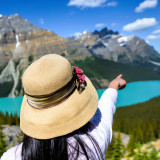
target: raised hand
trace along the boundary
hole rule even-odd
[[[126,81],[122,78],[122,74],[121,74],[119,75],[115,78],[115,79],[111,81],[108,87],[109,88],[113,88],[117,90],[119,89],[120,90],[125,88],[126,86]]]

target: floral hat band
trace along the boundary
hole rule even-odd
[[[85,75],[83,74],[83,70],[75,66],[72,66],[73,73],[73,77],[66,85],[54,92],[46,95],[39,95],[33,96],[35,95],[30,95],[26,93],[25,94],[27,98],[27,100],[30,106],[32,106],[34,108],[41,109],[48,108],[54,106],[58,104],[70,96],[75,90],[76,88],[78,91],[80,95],[84,90],[87,84],[85,80]]]
[[[78,90],[79,94],[81,94],[85,88],[87,84],[86,85],[85,76],[83,73],[83,70],[75,66],[73,66],[73,77],[75,77],[76,81],[76,86]]]

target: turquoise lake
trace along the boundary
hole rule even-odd
[[[134,82],[128,83],[126,88],[118,91],[118,96],[117,103],[116,107],[119,107],[126,106],[142,102],[144,102],[154,97],[160,96],[160,81],[140,81],[138,82]],[[7,111],[10,113],[17,113],[19,116],[20,111],[20,108],[23,97],[17,97],[15,98],[0,98],[0,111],[4,113]],[[97,90],[99,97],[100,98],[104,91],[105,90]]]

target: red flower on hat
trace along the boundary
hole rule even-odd
[[[75,66],[74,65],[75,71],[76,73],[80,83],[84,83],[85,79],[85,75],[83,74],[83,70],[82,70],[79,68]]]
[[[85,75],[83,74],[83,70],[82,70],[79,68],[75,66],[73,66],[74,70],[74,74],[72,75],[76,76],[76,83],[77,89],[80,95],[83,91],[84,91],[87,84],[85,80]]]

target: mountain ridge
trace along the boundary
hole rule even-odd
[[[157,68],[153,62],[151,65],[151,61],[158,62],[160,62],[160,55],[154,48],[150,46],[142,39],[134,35],[126,37],[123,36],[116,31],[109,30],[109,29],[105,27],[99,31],[95,30],[93,33],[86,31],[81,34],[80,34],[74,39],[80,41],[80,43],[83,43],[90,53],[94,56],[109,60],[111,60],[115,62],[126,63],[136,66],[140,67],[143,62],[143,66],[145,69],[148,64],[149,68],[156,70]]]
[[[13,97],[22,95],[23,93],[21,78],[24,71],[31,63],[39,58],[44,55],[49,54],[58,54],[63,56],[67,58],[71,63],[75,61],[82,61],[85,63],[87,63],[86,59],[90,57],[91,59],[95,57],[104,59],[104,67],[100,68],[105,71],[105,63],[107,63],[107,60],[112,61],[115,63],[130,64],[133,66],[155,70],[160,70],[159,62],[160,62],[158,53],[154,49],[148,45],[141,39],[137,37],[124,37],[117,32],[106,28],[101,29],[103,30],[91,32],[86,31],[76,37],[64,38],[50,31],[42,29],[34,25],[19,15],[15,14],[10,16],[0,16],[0,82],[0,91],[1,89],[0,97],[9,96]],[[104,78],[93,72],[90,72],[93,82],[97,84],[101,88],[106,87],[109,82],[107,77]],[[99,67],[99,63],[96,58],[93,62],[94,63],[93,67]],[[157,71],[153,76],[153,77],[157,77],[158,73]],[[97,77],[93,77],[93,75],[97,75]]]

